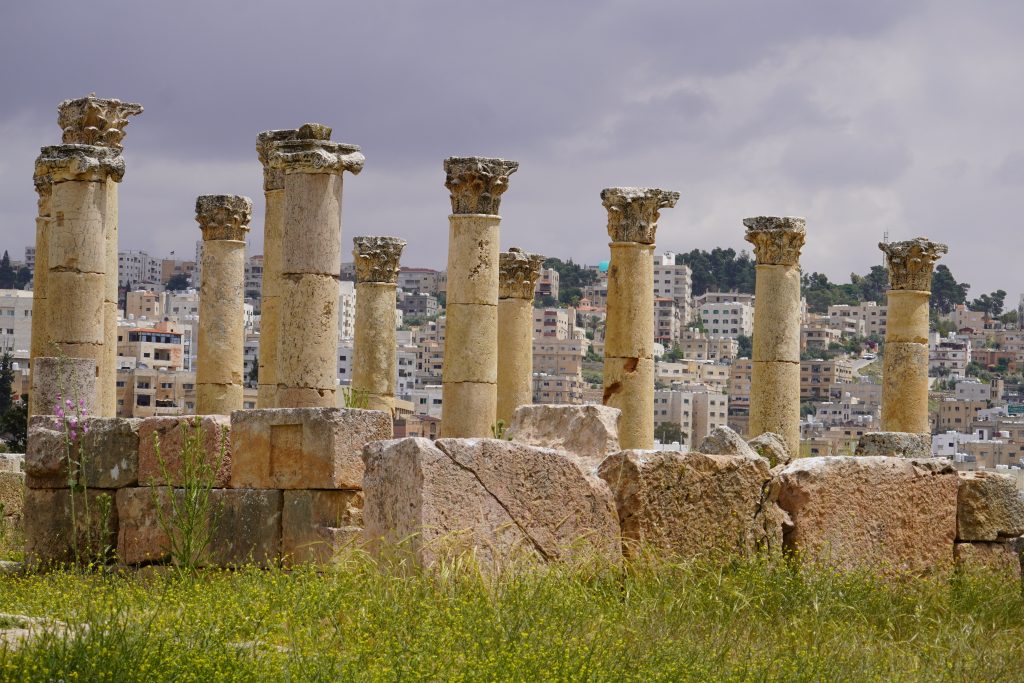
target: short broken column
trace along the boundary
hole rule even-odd
[[[396,237],[359,236],[354,238],[354,258],[356,278],[356,302],[354,347],[352,363],[352,391],[366,396],[366,409],[384,411],[393,417],[397,376],[396,339],[396,285],[401,254],[406,242]]]
[[[336,357],[338,337],[338,310],[341,255],[340,239],[342,175],[345,170],[355,173],[361,171],[365,159],[357,146],[330,141],[331,128],[320,124],[304,124],[298,131],[295,138],[272,143],[269,161],[271,168],[285,172],[284,201],[281,236],[282,244],[289,245],[282,251],[276,406],[282,408],[317,407],[337,407]]]
[[[264,231],[260,310],[260,334],[258,354],[258,385],[257,408],[271,408],[276,407],[278,335],[279,335],[282,255],[283,250],[282,233],[284,198],[284,171],[269,167],[269,156],[273,142],[294,139],[298,131],[294,129],[267,130],[258,134],[256,149],[263,169],[263,181],[265,201]]]
[[[534,290],[544,259],[541,255],[528,253],[514,247],[507,252],[501,252],[499,259],[497,401],[496,418],[507,426],[511,423],[517,407],[532,404],[532,359]]]
[[[654,188],[617,187],[602,190],[601,199],[608,212],[608,226],[611,254],[608,270],[608,285],[603,390],[603,405],[620,408],[619,437],[621,449],[651,449],[654,444],[653,285],[653,257],[657,225],[661,209],[674,207],[680,193]]]
[[[768,431],[782,436],[790,453],[798,455],[800,444],[800,277],[799,258],[805,238],[805,219],[798,217],[776,217],[763,216],[744,219],[743,224],[748,229],[744,238],[754,246],[756,263],[755,302],[750,403],[749,436],[756,437]]]
[[[445,159],[446,185],[451,194],[452,210],[449,236],[446,334],[442,384],[442,418],[440,434],[446,437],[488,437],[496,420],[497,397],[497,319],[499,254],[500,198],[508,186],[508,177],[518,169],[518,162],[492,158],[471,157]]]
[[[117,411],[116,384],[117,362],[117,338],[119,285],[118,270],[118,187],[123,175],[123,166],[120,176],[108,175],[105,180],[105,197],[107,204],[104,210],[105,270],[106,274],[103,305],[103,358],[99,364],[97,386],[99,397],[100,416],[113,417]],[[108,148],[121,155],[128,118],[143,113],[143,105],[112,99],[103,99],[91,94],[86,97],[62,102],[58,108],[58,122],[61,128],[64,143],[92,145]]]
[[[52,353],[47,325],[47,288],[50,210],[52,185],[52,180],[46,173],[37,173],[33,179],[38,196],[38,211],[36,221],[36,249],[33,279],[33,290],[30,353],[30,368],[32,384],[29,394],[29,416],[40,414],[48,414],[52,408],[44,402],[40,403],[35,389],[36,359],[45,357]]]
[[[881,426],[882,432],[906,432],[916,434],[926,434],[930,432],[928,419],[929,309],[933,263],[949,250],[946,245],[932,242],[923,237],[912,240],[893,243],[880,243],[879,248],[885,253],[890,277],[890,289],[887,296],[888,308],[883,363]]]
[[[246,197],[230,195],[205,195],[197,198],[195,210],[203,239],[196,380],[196,413],[202,415],[226,415],[243,408],[245,317],[244,313],[245,243],[252,211],[252,201]]]

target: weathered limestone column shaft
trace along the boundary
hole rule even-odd
[[[338,308],[341,255],[340,241],[342,173],[347,170],[355,174],[361,171],[365,160],[357,146],[330,141],[331,128],[318,124],[305,124],[299,128],[295,138],[273,142],[269,158],[270,168],[284,172],[284,202],[280,240],[288,248],[282,250],[280,289],[280,317],[278,331],[276,407],[337,407],[336,357],[338,338]]]
[[[243,408],[244,376],[244,314],[245,240],[251,218],[252,202],[248,197],[228,195],[207,195],[198,197],[196,203],[196,215],[203,237],[196,379],[196,414],[226,415]]]
[[[515,410],[520,406],[532,404],[533,306],[535,287],[544,259],[541,255],[528,253],[513,247],[507,252],[501,252],[499,259],[497,403],[496,419],[510,425]]]
[[[280,322],[281,267],[283,247],[282,230],[284,199],[284,170],[270,168],[269,155],[274,142],[294,139],[298,131],[294,129],[264,131],[258,134],[257,151],[264,173],[265,216],[264,220],[263,263],[260,315],[260,334],[258,354],[258,385],[257,408],[276,408],[278,339]]]
[[[118,322],[118,187],[121,177],[108,176],[106,180],[104,223],[106,274],[103,305],[104,355],[98,367],[97,389],[99,393],[100,416],[111,417],[116,415],[117,326]],[[58,108],[58,119],[64,143],[94,145],[111,149],[120,154],[129,117],[141,114],[144,110],[140,104],[125,102],[115,99],[103,99],[91,94],[86,97],[62,102]]]
[[[518,162],[492,158],[470,157],[445,159],[446,183],[452,202],[450,221],[446,310],[446,331],[442,383],[442,419],[439,434],[444,437],[488,437],[496,420],[497,386],[497,319],[499,254],[500,198],[508,186],[508,177],[518,169]]]
[[[654,370],[652,350],[654,342],[653,303],[653,258],[657,225],[661,209],[675,207],[680,193],[654,188],[617,187],[602,189],[601,200],[608,212],[608,230],[611,254],[608,271],[608,288],[605,344],[603,404],[621,409],[619,434],[622,449],[652,449],[654,444]]]
[[[929,356],[928,343],[931,282],[934,263],[949,250],[946,245],[932,242],[923,237],[912,240],[878,245],[886,255],[891,288],[887,296],[888,308],[883,363],[883,382],[881,417],[881,429],[885,432],[929,433],[928,410],[928,372]]]
[[[396,287],[400,257],[406,241],[393,237],[362,236],[355,237],[353,254],[356,274],[356,297],[355,334],[352,367],[352,390],[365,395],[367,400],[366,409],[384,411],[394,416],[397,369],[396,346]]]
[[[47,247],[46,304],[46,336],[51,349],[47,355],[62,354],[72,358],[87,358],[96,362],[98,403],[102,408],[105,396],[99,381],[103,376],[100,369],[106,358],[104,308],[107,272],[106,228],[111,204],[108,192],[113,185],[108,180],[119,181],[124,171],[124,161],[116,149],[84,144],[66,144],[43,148],[36,162],[36,176],[49,176],[52,181]],[[107,391],[114,392],[113,382]]]
[[[800,278],[799,257],[805,238],[805,219],[797,217],[762,217],[745,218],[743,223],[747,230],[745,239],[754,245],[756,263],[755,300],[749,430],[752,438],[768,431],[782,436],[791,453],[799,454],[800,436]]]
[[[38,197],[38,212],[36,220],[36,250],[33,280],[33,293],[30,350],[30,368],[34,368],[35,359],[52,355],[47,327],[47,292],[50,207],[51,203],[52,179],[46,174],[35,174],[34,182]],[[38,404],[36,389],[30,387],[28,415],[49,414],[53,407]],[[32,386],[36,384],[33,377]]]

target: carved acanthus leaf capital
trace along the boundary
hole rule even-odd
[[[357,283],[363,283],[370,282],[396,284],[398,275],[400,258],[406,241],[399,238],[380,236],[358,236],[353,238],[354,246],[353,252]]]
[[[40,173],[37,163],[36,171],[33,178],[34,186],[37,193],[38,216],[48,216],[50,212],[50,201],[52,197],[52,186],[53,182],[52,177],[48,172]]]
[[[339,174],[345,171],[358,174],[364,166],[365,158],[361,152],[359,146],[330,141],[332,129],[322,124],[311,123],[300,126],[293,138],[272,142],[268,160],[269,166],[286,174],[298,173],[309,174]]]
[[[232,195],[203,195],[196,199],[196,220],[199,224],[204,241],[219,240],[244,241],[249,230],[253,203],[248,197]]]
[[[656,231],[661,209],[674,207],[680,196],[677,192],[654,188],[622,187],[614,187],[601,190],[601,200],[608,213],[608,234],[613,242],[634,242],[648,244],[655,244]]]
[[[539,277],[544,259],[542,255],[525,252],[519,248],[513,247],[506,252],[501,252],[499,256],[499,297],[504,299],[515,298],[533,300],[536,283]]]
[[[280,129],[260,132],[257,137],[256,151],[264,172],[264,190],[268,191],[284,189],[284,170],[270,168],[269,157],[273,144],[279,141],[296,139],[298,129]]]
[[[444,160],[444,169],[446,173],[445,185],[450,193],[453,214],[476,214],[499,215],[501,195],[508,189],[508,177],[518,169],[519,162],[495,158],[473,157],[451,157]]]
[[[787,217],[760,216],[743,219],[743,224],[747,229],[745,239],[753,245],[757,265],[777,265],[794,266],[798,264],[806,234],[805,219],[800,217]]]
[[[930,241],[922,236],[913,240],[891,243],[880,243],[879,248],[885,253],[889,272],[891,289],[902,290],[930,291],[934,264],[942,255],[948,252],[947,245]]]
[[[48,176],[52,183],[67,181],[104,181],[109,178],[119,183],[122,179],[125,171],[124,160],[119,151],[113,148],[90,145],[68,144],[43,147],[36,160],[34,177]]]
[[[143,113],[143,108],[141,104],[125,102],[115,99],[97,98],[93,92],[87,97],[63,101],[58,107],[58,122],[62,130],[62,139],[65,144],[93,145],[112,148],[120,152],[129,117]]]

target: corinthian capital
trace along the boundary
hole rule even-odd
[[[353,252],[357,283],[371,282],[396,284],[399,269],[399,261],[406,241],[395,237],[369,236],[358,236],[353,238],[354,246]]]
[[[615,187],[603,189],[601,193],[602,202],[608,213],[608,232],[612,242],[634,242],[646,244],[654,244],[658,220],[661,208],[673,208],[681,195],[677,192],[655,188]]]
[[[282,129],[280,130],[269,130],[258,133],[256,148],[259,160],[263,168],[264,174],[264,190],[267,191],[284,189],[284,170],[272,169],[269,164],[269,157],[274,142],[295,139],[298,133],[298,129]]]
[[[73,180],[84,181],[104,181],[109,178],[120,183],[125,171],[124,160],[119,151],[114,148],[80,144],[66,144],[62,145],[43,147],[35,163],[35,177],[47,176],[53,183]]]
[[[942,255],[948,252],[948,247],[944,244],[932,242],[925,238],[921,237],[911,240],[892,243],[880,243],[879,248],[885,253],[889,272],[891,289],[904,290],[931,291],[931,282],[934,264]]]
[[[542,255],[524,252],[521,248],[511,247],[508,252],[501,252],[499,256],[499,299],[515,298],[533,300],[535,287],[544,259]]]
[[[50,202],[52,195],[52,176],[47,173],[40,173],[37,164],[37,169],[33,179],[35,189],[37,193],[38,216],[48,216],[50,212]]]
[[[195,211],[204,241],[219,240],[244,241],[249,228],[252,210],[252,200],[247,197],[232,195],[206,195],[197,197]]]
[[[143,113],[143,105],[112,99],[97,98],[93,92],[87,97],[63,101],[58,107],[58,122],[62,130],[62,139],[65,144],[93,145],[112,148],[120,152],[129,117]]]
[[[282,171],[286,174],[296,173],[311,174],[339,174],[347,170],[357,175],[362,169],[366,159],[358,146],[330,141],[332,129],[322,124],[310,123],[300,127],[293,138],[281,140],[272,143],[268,160],[271,168]]]
[[[444,160],[446,176],[445,185],[450,193],[453,214],[479,214],[498,215],[501,195],[505,192],[508,186],[508,177],[518,169],[518,162],[495,158],[471,157],[451,157]]]
[[[760,216],[743,219],[743,224],[747,229],[745,239],[753,245],[757,265],[779,265],[794,266],[798,264],[802,246],[805,241],[805,219],[800,217],[783,217]]]

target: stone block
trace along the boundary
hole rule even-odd
[[[154,417],[142,419],[139,428],[138,481],[146,486],[183,486],[181,451],[186,437],[195,438],[191,433],[195,428],[196,415],[175,417]],[[211,467],[217,466],[213,482],[213,487],[225,487],[229,484],[231,473],[230,417],[221,415],[198,416],[206,462]],[[159,461],[162,457],[170,481],[165,477]],[[159,440],[160,459],[156,456],[155,438]]]
[[[25,473],[18,471],[0,471],[0,516],[7,517],[21,514],[23,509],[25,483]]]
[[[59,357],[35,357],[31,363],[31,400],[35,411],[34,415],[53,415],[58,401],[85,399],[86,414],[93,415],[101,414],[97,389],[97,366],[95,361],[87,358]]]
[[[71,448],[70,459],[79,465],[69,478],[66,436],[61,421],[54,416],[34,416],[30,420],[25,461],[26,485],[31,488],[68,488],[70,477],[89,488],[112,489],[136,485],[138,481],[139,419],[113,418],[86,418],[82,421],[88,431],[79,427],[77,436]]]
[[[392,438],[393,424],[390,414],[379,411],[331,408],[237,410],[231,415],[232,488],[277,489],[361,489],[363,474],[362,448],[366,443]]]
[[[889,573],[919,572],[946,568],[952,561],[952,548],[956,530],[957,474],[948,461],[937,459],[918,460],[892,457],[829,456],[797,459],[779,472],[779,506],[789,514],[792,526],[785,528],[784,545],[812,559],[839,568],[868,568]]]
[[[0,453],[0,472],[23,472],[25,458],[24,454],[6,453]]]
[[[493,439],[441,439],[435,443],[420,437],[368,444],[363,453],[366,462],[364,522],[370,551],[378,555],[409,555],[424,566],[469,552],[485,566],[495,566],[514,560],[585,560],[597,557],[607,561],[618,561],[621,555],[618,521],[611,490],[579,458],[569,453]]]
[[[854,455],[863,456],[890,456],[914,458],[926,458],[931,457],[931,435],[902,432],[870,432],[863,435],[859,440]]]
[[[714,428],[708,436],[704,438],[697,450],[701,453],[719,455],[741,456],[749,458],[760,458],[759,454],[738,434],[728,426],[719,426]]]
[[[117,540],[118,521],[114,490],[91,489],[75,492],[73,500],[70,488],[30,489],[25,490],[24,517],[26,563],[33,565],[41,565],[79,561],[89,562],[115,547]],[[78,550],[77,559],[75,551],[76,538]],[[72,507],[76,523],[72,521]]]
[[[170,497],[172,489],[165,486],[146,486],[144,487],[130,487],[119,489],[116,494],[116,504],[119,522],[117,542],[117,556],[119,561],[128,565],[137,565],[166,562],[170,559],[170,540],[157,512],[158,505],[169,513],[171,501]]]
[[[514,442],[565,451],[575,454],[595,467],[607,456],[619,450],[618,423],[621,413],[620,409],[597,405],[556,405],[539,404],[519,406],[516,410],[505,435]]]
[[[957,566],[974,569],[981,568],[1002,573],[1010,574],[1016,578],[1022,574],[1022,558],[1017,544],[1006,542],[957,542],[954,547],[954,555]]]
[[[994,541],[1024,535],[1024,499],[1016,487],[1015,481],[1009,476],[991,472],[960,472],[957,502],[957,541]]]
[[[362,544],[364,523],[362,519],[363,493],[358,491],[326,490],[285,490],[283,494],[282,535],[281,545],[284,562],[291,565],[307,563],[329,564],[339,551],[345,547]]]
[[[768,460],[771,467],[788,464],[792,460],[792,456],[789,451],[782,437],[777,434],[770,432],[765,432],[746,443],[759,455]]]

